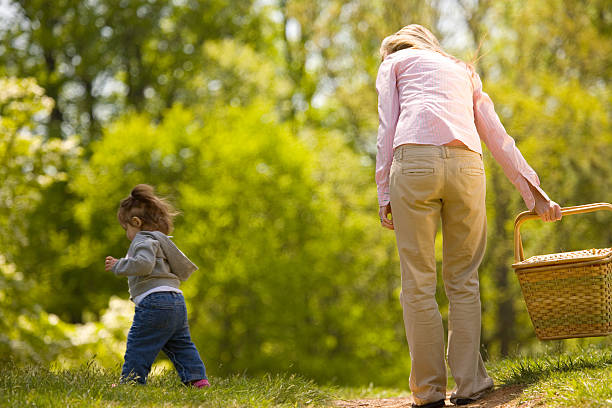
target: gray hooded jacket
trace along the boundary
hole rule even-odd
[[[140,231],[135,236],[128,250],[126,257],[118,260],[111,270],[118,276],[128,276],[129,291],[131,299],[149,290],[159,286],[168,286],[178,288],[181,281],[185,281],[197,268],[176,246],[166,235],[158,231]]]

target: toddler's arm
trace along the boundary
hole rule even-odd
[[[152,239],[144,242],[140,242],[135,248],[132,256],[124,258],[118,259],[111,269],[117,276],[145,276],[151,274],[152,271],[155,264],[156,254],[159,244],[160,243]]]

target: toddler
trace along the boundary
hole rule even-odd
[[[126,257],[118,259],[108,256],[105,260],[105,269],[118,275],[128,277],[130,297],[136,305],[133,323],[128,334],[127,345],[121,377],[123,382],[134,380],[144,385],[153,363],[160,350],[164,351],[174,365],[183,383],[200,388],[209,386],[204,365],[190,336],[185,301],[179,286],[181,281],[186,280],[197,268],[175,245],[167,235],[173,228],[172,218],[177,214],[169,203],[155,195],[153,187],[145,184],[139,184],[132,190],[130,195],[121,201],[117,215],[120,224],[126,231],[127,238],[131,241]]]

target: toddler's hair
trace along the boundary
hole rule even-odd
[[[145,184],[138,184],[132,190],[129,196],[121,200],[117,215],[119,223],[124,227],[128,224],[133,225],[131,222],[132,217],[138,217],[142,222],[141,229],[151,231],[156,230],[168,235],[173,229],[173,219],[178,213],[168,201],[155,195],[153,186]]]

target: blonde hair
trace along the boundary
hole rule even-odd
[[[466,65],[474,73],[473,65],[459,59],[444,51],[440,45],[439,41],[431,31],[424,27],[418,24],[411,24],[404,27],[395,33],[387,37],[382,41],[380,49],[381,60],[383,60],[391,54],[403,49],[412,48],[423,50],[431,50]]]
[[[133,217],[138,217],[142,223],[141,229],[148,231],[160,231],[167,235],[173,230],[173,219],[178,213],[171,204],[164,199],[155,195],[153,186],[145,184],[139,184],[134,187],[129,196],[121,200],[118,211],[117,216],[119,223],[124,227],[129,224],[133,225],[131,221]]]

